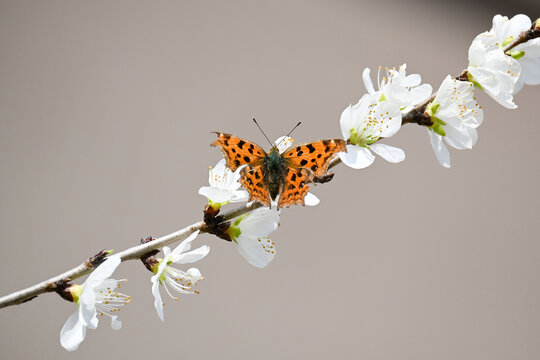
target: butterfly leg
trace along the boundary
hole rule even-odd
[[[331,181],[334,176],[334,173],[329,173],[319,176],[313,176],[312,181],[315,183],[325,183]]]

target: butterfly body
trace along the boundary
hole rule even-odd
[[[273,146],[264,159],[263,169],[264,181],[266,185],[271,199],[275,200],[279,194],[284,184],[287,169],[287,165],[285,159],[281,155],[277,147]]]
[[[309,190],[308,182],[326,182],[332,180],[333,174],[327,174],[327,168],[332,158],[340,151],[346,151],[346,144],[344,140],[338,139],[328,139],[296,146],[292,146],[281,153],[277,146],[273,146],[267,153],[259,146],[230,134],[217,132],[218,139],[211,146],[220,146],[226,160],[227,165],[233,172],[242,166],[240,182],[249,191],[251,201],[256,200],[267,206],[271,206],[271,200],[278,200],[277,208],[298,204],[304,205],[304,198]]]

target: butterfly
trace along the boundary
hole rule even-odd
[[[280,154],[277,145],[273,145],[268,153],[256,144],[227,133],[216,132],[218,138],[210,146],[220,146],[226,160],[227,167],[234,171],[244,165],[240,172],[240,183],[249,191],[250,201],[256,200],[266,206],[271,207],[271,201],[279,197],[277,208],[298,204],[304,205],[304,198],[310,189],[307,184],[311,181],[322,183],[330,181],[333,177],[334,173],[327,173],[330,162],[338,152],[346,152],[346,142],[341,139],[327,139],[290,147]]]

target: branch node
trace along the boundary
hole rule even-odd
[[[154,249],[145,254],[140,257],[140,259],[144,265],[149,271],[153,272],[154,267],[159,264],[159,260],[154,256],[159,253],[160,250],[156,249]],[[140,240],[141,244],[145,244],[147,243],[155,240],[155,238],[149,236],[145,238]]]
[[[71,279],[67,278],[55,282],[55,283],[51,284],[51,288],[61,297],[66,300],[70,302],[74,301],[73,295],[70,290],[70,289],[72,285],[71,283]]]
[[[100,264],[104,262],[109,252],[108,250],[102,250],[95,255],[91,257],[84,263],[86,267],[90,268],[99,266]]]
[[[230,225],[230,221],[225,221],[223,216],[218,215],[220,210],[219,208],[215,209],[211,205],[206,205],[204,210],[204,214],[203,218],[204,222],[203,226],[201,227],[201,231],[207,232],[227,241],[232,241],[231,237],[227,230],[229,229]]]

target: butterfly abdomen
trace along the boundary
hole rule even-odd
[[[273,147],[265,158],[263,167],[264,179],[271,198],[273,201],[280,193],[282,188],[285,181],[285,177],[287,169],[285,160],[280,154],[277,148]]]

